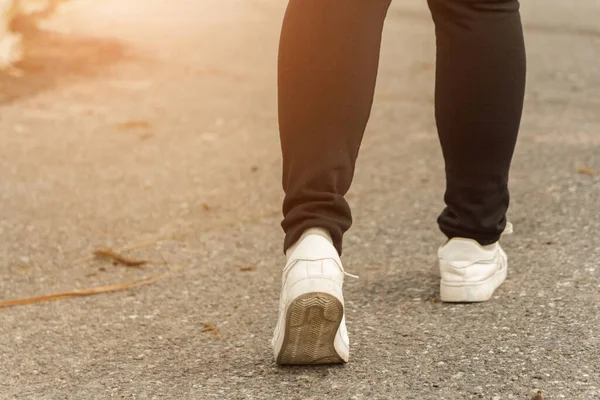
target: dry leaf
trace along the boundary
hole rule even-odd
[[[128,121],[121,123],[117,125],[118,128],[123,130],[140,129],[146,129],[150,128],[150,125],[148,121],[140,120],[131,120],[133,121]]]
[[[207,203],[202,203],[202,207],[205,211],[209,211],[211,208]]]
[[[94,252],[94,255],[98,258],[107,258],[113,260],[114,263],[132,267],[140,267],[148,262],[147,261],[132,259],[124,257],[117,253],[111,249],[107,248],[105,249],[101,249]]]
[[[210,323],[203,323],[203,328],[201,332],[206,333],[204,332],[209,332],[213,334],[213,335],[217,335],[219,333],[219,329],[217,327]]]
[[[538,391],[532,398],[531,400],[544,400],[543,396],[541,391]]]
[[[120,251],[128,251],[148,247],[156,244],[163,241],[167,240],[171,240],[173,238],[160,238],[154,240],[138,243],[121,248]],[[88,262],[97,258],[93,253],[92,255],[81,258],[74,261],[71,265],[72,267]]]
[[[594,175],[594,170],[590,168],[582,166],[578,168],[578,172],[585,175],[592,176]]]
[[[242,266],[244,267],[240,267],[240,271],[245,272],[252,271],[256,270],[256,267],[254,266]]]
[[[126,290],[134,287],[151,284],[168,276],[170,274],[166,273],[164,274],[140,280],[119,284],[103,286],[94,288],[75,290],[71,292],[60,293],[51,295],[12,300],[0,302],[0,308],[13,306],[24,305],[35,303],[51,301],[67,298],[88,296],[97,294],[113,292]]]

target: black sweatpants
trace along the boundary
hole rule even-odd
[[[325,228],[330,232],[338,252],[342,253],[342,237],[352,223],[351,211],[344,197],[350,187],[360,146],[372,105],[378,67],[383,24],[391,0],[290,0],[284,19],[279,50],[278,88],[280,133],[283,156],[284,218],[282,226],[286,234],[284,251],[298,240],[304,230],[311,227]],[[506,225],[506,212],[509,204],[508,177],[522,112],[525,83],[525,50],[518,0],[427,0],[436,26],[437,50],[435,115],[446,168],[445,208],[438,219],[439,228],[449,238],[458,237],[473,238],[483,245],[497,241]]]

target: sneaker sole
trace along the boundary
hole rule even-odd
[[[316,292],[302,295],[292,301],[287,309],[283,343],[277,360],[278,364],[304,365],[309,364],[332,364],[345,362],[335,350],[334,343],[336,335],[344,314],[343,305],[335,296],[325,293]]]
[[[447,283],[441,280],[440,287],[440,299],[444,302],[484,302],[489,300],[495,291],[505,280],[507,276],[507,268],[505,267],[493,276],[483,281],[470,283]]]

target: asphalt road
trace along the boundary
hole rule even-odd
[[[509,278],[489,303],[474,305],[447,305],[439,303],[436,249],[443,239],[434,221],[443,204],[443,167],[432,111],[434,40],[425,2],[395,1],[387,22],[376,99],[350,198],[356,221],[345,241],[345,269],[361,277],[346,283],[347,320],[351,344],[351,362],[345,366],[280,368],[274,364],[269,343],[276,318],[282,264],[280,218],[280,159],[276,117],[275,60],[284,0],[79,1],[66,4],[48,25],[60,33],[28,36],[28,53],[21,78],[0,75],[0,301],[123,283],[169,273],[168,278],[131,290],[0,309],[0,399],[494,399],[527,399],[538,389],[549,399],[600,399],[600,68],[600,3],[594,0],[527,0],[523,6],[529,56],[529,77],[525,114],[511,178],[512,204],[509,216],[516,233],[502,240],[510,258]],[[75,262],[103,246],[118,250],[128,246],[138,247],[121,254],[150,262],[141,268],[115,266],[103,259]]]

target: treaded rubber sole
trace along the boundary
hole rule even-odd
[[[302,295],[292,301],[288,308],[286,315],[286,322],[283,343],[277,360],[277,364],[289,364],[296,365],[345,363],[335,350],[334,343],[337,332],[343,317],[343,305],[336,297],[325,293],[316,292]]]

